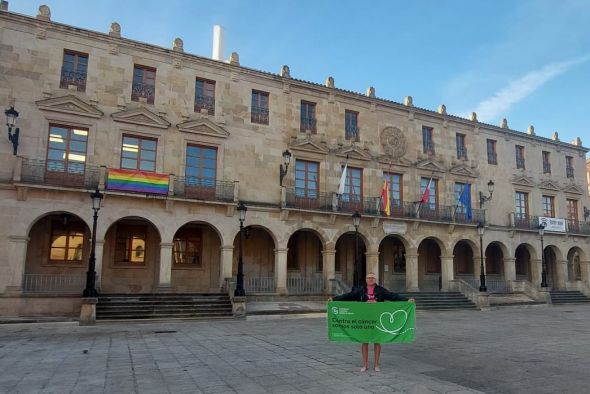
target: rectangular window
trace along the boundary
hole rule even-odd
[[[316,104],[311,102],[303,101],[302,99],[301,103],[300,126],[300,132],[306,132],[308,131],[314,134],[317,132],[316,123]]]
[[[569,178],[574,178],[574,170],[573,157],[569,156],[566,156],[566,177]]]
[[[360,141],[360,132],[358,122],[358,117],[359,113],[354,111],[345,110],[345,139],[353,141]]]
[[[197,78],[195,85],[195,95],[194,112],[200,113],[202,109],[206,109],[208,115],[215,115],[215,89],[216,83],[213,81],[202,79]]]
[[[68,50],[64,50],[60,84],[60,88],[68,89],[69,85],[75,85],[78,91],[84,92],[86,87],[88,60],[88,54]]]
[[[300,160],[296,160],[295,183],[295,196],[298,198],[302,198],[314,200],[318,198],[319,190],[318,180],[319,178],[319,164],[320,163]]]
[[[543,195],[542,200],[543,216],[548,217],[555,217],[554,197],[553,196],[549,196]]]
[[[174,238],[173,247],[173,257],[175,265],[189,266],[198,267],[202,267],[202,231],[199,229],[191,228],[187,228],[177,232]]]
[[[438,195],[437,191],[438,187],[438,180],[432,179],[430,185],[428,194],[426,202],[421,205],[421,212],[424,212],[425,210],[436,211],[438,208]],[[430,178],[426,178],[422,177],[420,185],[420,195],[422,199],[425,195],[425,191],[429,184]]]
[[[217,148],[194,145],[188,145],[186,149],[185,189],[185,194],[189,197],[193,198],[210,199],[215,197],[216,188]]]
[[[433,137],[433,128],[425,126],[422,127],[423,147],[423,153],[428,154],[433,154],[435,153]]]
[[[515,147],[515,151],[516,165],[517,169],[525,169],[525,167],[524,146],[516,145]]]
[[[49,262],[53,264],[75,264],[83,262],[83,252],[85,243],[84,224],[72,223],[65,224],[61,221],[51,221],[51,241]]]
[[[497,164],[497,159],[496,142],[495,140],[487,139],[487,150],[488,164],[498,165]]]
[[[462,198],[465,193],[467,196],[471,196],[470,189],[471,184],[461,183],[457,183],[457,181],[454,185],[454,191],[455,201],[454,199],[455,207],[455,215],[463,216],[464,218],[467,213],[468,208],[471,208],[471,201],[465,201],[469,203],[466,205],[463,203]]]
[[[251,122],[253,123],[264,124],[269,125],[269,93],[255,90],[252,90],[251,109]]]
[[[145,99],[148,104],[154,104],[155,94],[155,87],[156,69],[134,64],[132,88],[132,95],[131,97],[132,101],[141,101]]]
[[[528,193],[520,192],[515,192],[515,216],[517,220],[526,220],[528,217]]]
[[[125,169],[147,171],[154,172],[156,167],[156,157],[157,141],[153,139],[124,135],[122,143],[121,168]]]
[[[466,160],[467,158],[467,152],[465,142],[465,135],[463,134],[457,133],[456,136],[456,141],[457,159],[461,159]]]
[[[145,264],[146,246],[147,226],[137,226],[125,225],[119,224],[116,229],[115,252],[115,258],[114,262],[117,264],[124,264],[141,265]]]
[[[568,219],[572,221],[578,221],[578,204],[577,200],[567,199],[567,211]]]
[[[542,152],[543,166],[543,173],[546,174],[551,174],[551,173],[550,152],[544,151]]]
[[[384,178],[388,183],[390,198],[390,207],[392,212],[397,209],[398,210],[402,209],[403,201],[403,175],[395,173],[384,172]]]
[[[88,133],[87,129],[76,128],[68,126],[54,125],[50,125],[46,167],[47,173],[59,173],[61,174],[53,174],[60,177],[73,177],[79,176],[84,177],[86,157]]]

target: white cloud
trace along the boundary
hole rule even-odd
[[[499,90],[492,96],[480,102],[475,109],[479,120],[483,122],[491,122],[498,119],[502,115],[507,113],[513,105],[521,101],[550,80],[574,67],[590,60],[590,54],[578,58],[562,62],[552,63],[538,70],[531,71],[519,79],[511,81],[507,86]]]

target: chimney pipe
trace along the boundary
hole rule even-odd
[[[223,57],[224,46],[223,37],[224,34],[223,29],[220,25],[214,25],[213,32],[213,42],[212,59],[222,61]]]

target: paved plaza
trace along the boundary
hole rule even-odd
[[[99,324],[93,327],[81,327],[74,323],[8,324],[0,326],[0,392],[15,393],[104,393],[324,393],[371,393],[392,392],[415,393],[587,393],[590,386],[590,307],[565,305],[483,311],[417,312],[417,341],[410,345],[383,345],[382,372],[360,373],[359,345],[327,342],[325,317],[256,318],[239,321],[234,320]]]

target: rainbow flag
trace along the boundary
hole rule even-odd
[[[169,175],[150,172],[132,170],[118,169],[109,169],[108,171],[107,186],[107,190],[116,190],[150,194],[168,194],[169,184]]]

